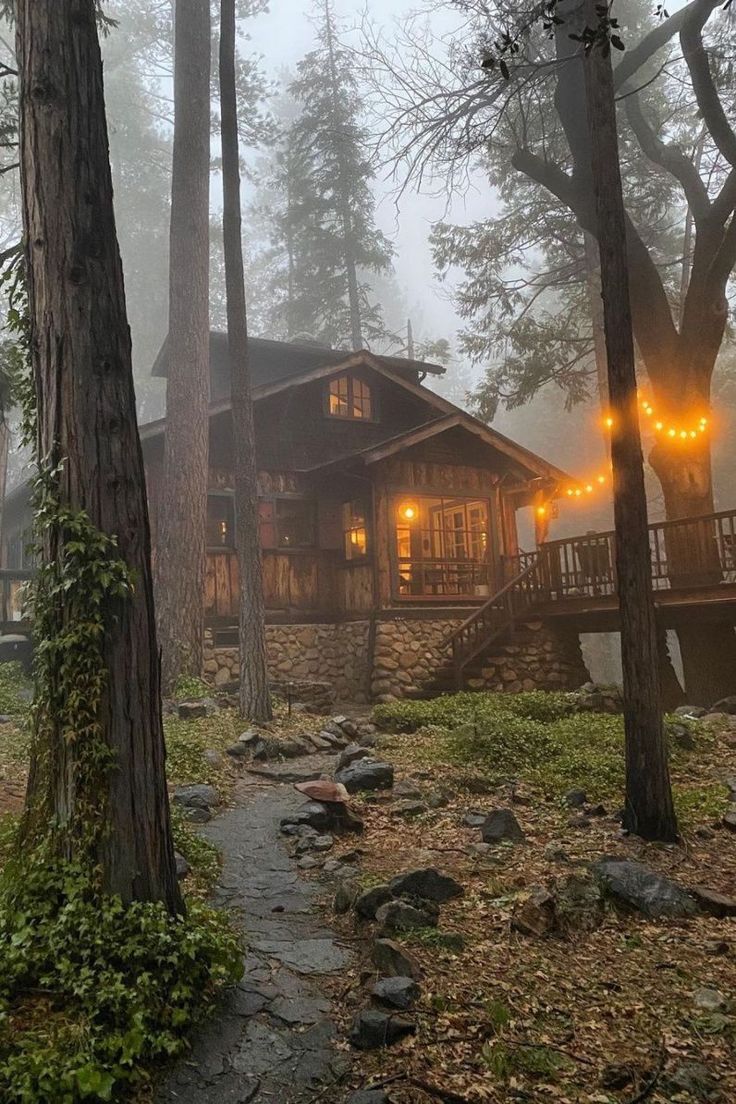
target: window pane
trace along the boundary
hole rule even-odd
[[[345,558],[348,560],[359,559],[365,556],[367,552],[367,530],[366,513],[364,505],[358,502],[350,502],[343,505],[343,525]]]
[[[208,547],[234,547],[235,542],[234,525],[234,502],[232,497],[211,494],[208,498],[207,507],[207,517],[206,540]]]
[[[279,547],[291,548],[308,547],[315,545],[315,518],[314,505],[311,501],[296,499],[277,499],[275,503],[276,511],[276,524]]]
[[[361,419],[370,419],[372,416],[371,392],[369,386],[361,380],[353,379],[353,417]]]
[[[343,376],[331,381],[329,387],[329,413],[334,416],[349,416],[348,381],[348,376]]]

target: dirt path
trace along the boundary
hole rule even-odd
[[[244,1104],[277,1101],[281,1104],[305,1104],[318,1098],[336,1104],[342,1094],[335,1084],[344,1075],[350,1059],[336,1049],[330,1004],[321,990],[320,978],[348,967],[351,954],[324,925],[314,902],[315,887],[301,877],[279,831],[279,820],[305,800],[287,783],[268,783],[246,775],[235,793],[236,805],[205,826],[202,833],[221,849],[225,861],[215,900],[220,904],[242,910],[249,948],[242,981],[196,1039],[192,1051],[170,1076],[156,1097],[158,1104]],[[328,759],[299,760],[299,768],[315,768],[315,774],[331,765]]]

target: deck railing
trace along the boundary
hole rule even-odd
[[[713,586],[722,583],[736,583],[736,509],[698,517],[653,523],[649,527],[649,536],[653,587],[657,590]],[[546,542],[540,550],[540,570],[551,600],[570,598],[614,596],[617,592],[613,530]]]

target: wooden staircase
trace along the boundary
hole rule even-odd
[[[467,618],[448,638],[447,643],[452,655],[448,662],[437,669],[431,683],[423,688],[423,696],[462,689],[467,679],[480,673],[483,658],[492,645],[511,635],[516,623],[530,614],[534,606],[548,597],[548,588],[542,583],[543,573],[538,555],[526,555],[524,567],[507,584]]]

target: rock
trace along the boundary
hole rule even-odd
[[[724,996],[719,990],[702,986],[693,993],[693,1004],[698,1008],[707,1012],[716,1012],[722,1010],[726,1004],[726,1000]]]
[[[179,702],[176,708],[179,718],[187,720],[199,719],[210,715],[208,712],[207,699],[201,700]]]
[[[421,976],[421,971],[415,959],[406,950],[393,940],[385,938],[379,938],[374,941],[372,952],[372,956],[374,964],[380,973],[386,976],[407,976],[418,980]]]
[[[334,844],[333,836],[325,834],[327,835],[320,835],[315,838],[312,843],[312,850],[319,852],[323,852],[331,850]]]
[[[587,805],[585,809],[585,814],[589,817],[603,817],[608,815],[606,807],[600,803],[595,805]]]
[[[377,885],[363,891],[355,900],[355,909],[358,914],[365,919],[371,920],[375,920],[377,910],[382,906],[392,900],[393,895],[391,890],[388,885]]]
[[[256,729],[250,728],[239,735],[238,742],[252,748],[259,743],[261,739],[261,734]]]
[[[420,991],[418,985],[411,977],[396,977],[383,978],[376,982],[372,990],[372,996],[382,1004],[400,1010],[406,1010],[412,1007],[419,996]]]
[[[430,794],[427,798],[427,804],[430,809],[437,809],[445,807],[449,804],[449,798],[446,793],[438,792]]]
[[[320,866],[320,861],[312,855],[308,854],[302,856],[297,863],[298,867],[303,870],[307,870],[314,869]]]
[[[248,757],[251,754],[252,750],[250,746],[239,741],[226,749],[226,754],[235,759],[240,759]]]
[[[692,1102],[711,1102],[715,1104],[723,1099],[715,1079],[706,1066],[696,1062],[687,1062],[675,1067],[672,1072],[663,1074],[658,1087],[668,1101],[673,1096],[681,1100],[684,1093]]]
[[[177,879],[180,880],[186,877],[190,871],[190,865],[185,858],[185,857],[178,852],[175,852],[175,862]]]
[[[415,1032],[416,1028],[414,1022],[403,1017],[374,1009],[363,1009],[354,1019],[351,1027],[349,1036],[351,1044],[356,1048],[362,1050],[376,1049],[390,1045]]]
[[[222,764],[222,756],[220,752],[212,748],[206,748],[202,754],[203,759],[210,765],[214,767],[220,767]]]
[[[395,804],[391,810],[392,815],[406,818],[410,818],[422,815],[428,812],[428,806],[422,802],[411,800],[403,800]]]
[[[700,885],[690,887],[690,891],[701,910],[719,918],[730,916],[736,916],[736,900],[719,892]]]
[[[421,789],[414,783],[408,780],[400,780],[394,787],[394,796],[409,799],[420,799],[423,795]]]
[[[489,814],[482,812],[470,811],[463,816],[462,823],[465,826],[471,828],[482,828],[486,822]]]
[[[349,745],[340,752],[336,761],[336,770],[340,770],[351,765],[354,762],[367,758],[371,758],[371,750],[356,743]]]
[[[173,794],[173,803],[186,808],[195,808],[208,810],[219,804],[219,795],[215,787],[202,783],[198,783],[176,787]]]
[[[481,828],[482,840],[487,843],[499,843],[504,841],[521,842],[525,841],[525,835],[513,812],[508,809],[498,809],[489,814]]]
[[[333,744],[317,734],[309,734],[307,738],[316,751],[333,753],[335,750]]]
[[[635,1081],[638,1075],[638,1071],[635,1066],[628,1064],[609,1063],[602,1069],[599,1081],[602,1088],[613,1090],[622,1090]]]
[[[736,832],[736,808],[731,808],[724,815],[721,822],[723,826],[730,831]]]
[[[700,706],[692,705],[684,705],[677,707],[674,711],[675,715],[692,719],[697,719],[706,715],[707,711],[706,709]]]
[[[392,764],[365,759],[354,762],[349,766],[336,772],[335,781],[343,784],[350,793],[368,790],[383,790],[392,788],[394,774]]]
[[[395,877],[390,883],[390,891],[396,897],[408,896],[421,898],[426,901],[432,901],[440,904],[463,895],[464,889],[460,883],[450,876],[442,873],[432,867],[413,870]]]
[[[730,952],[730,944],[724,940],[711,940],[706,942],[705,947],[706,954],[718,956],[728,955]]]
[[[482,842],[474,842],[469,845],[467,849],[469,855],[480,858],[490,858],[494,856],[495,852],[494,845]]]
[[[568,827],[576,829],[586,829],[591,827],[591,821],[588,816],[580,814],[568,818],[567,825]]]
[[[319,738],[330,746],[333,750],[338,751],[345,748],[349,743],[348,737],[341,731],[334,732],[328,729],[324,729],[319,732]]]
[[[376,730],[372,731],[360,730],[356,741],[359,745],[365,748],[370,749],[375,748],[377,741]],[[374,728],[374,726],[365,726],[368,728]]]
[[[581,789],[571,789],[565,796],[565,802],[569,807],[576,808],[580,808],[587,804],[587,795],[585,791]]]
[[[712,714],[716,713],[720,713],[732,716],[736,715],[736,695],[732,695],[723,698],[713,704],[708,713]]]
[[[280,823],[282,831],[289,826],[306,825],[318,830],[323,830],[331,827],[334,819],[334,813],[328,806],[322,803],[312,801],[303,805],[295,812],[283,818]]]
[[[390,1099],[386,1093],[382,1088],[373,1089],[360,1090],[349,1097],[346,1104],[390,1104]]]
[[[688,723],[670,722],[666,726],[666,731],[667,735],[674,745],[686,751],[691,751],[695,749],[696,743],[693,733]]]
[[[212,818],[212,814],[208,808],[192,807],[183,807],[183,814],[187,820],[193,823],[208,823]]]
[[[553,931],[557,926],[556,904],[554,896],[544,887],[537,886],[532,888],[526,900],[514,908],[511,920],[512,929],[531,936],[543,936]]]
[[[419,928],[436,927],[439,919],[439,908],[434,902],[416,900],[416,904],[401,900],[395,900],[385,903],[376,910],[376,920],[381,931],[387,935],[415,930]]]
[[[592,870],[608,894],[650,917],[678,917],[692,915],[696,910],[696,904],[692,897],[678,884],[643,865],[629,860],[605,859],[593,864]]]
[[[319,779],[296,783],[294,788],[312,801],[328,804],[345,804],[348,800],[348,792],[344,786],[325,779]]]
[[[336,888],[333,904],[333,908],[336,913],[341,915],[346,913],[353,907],[360,893],[360,884],[354,879],[345,878],[339,882]]]

